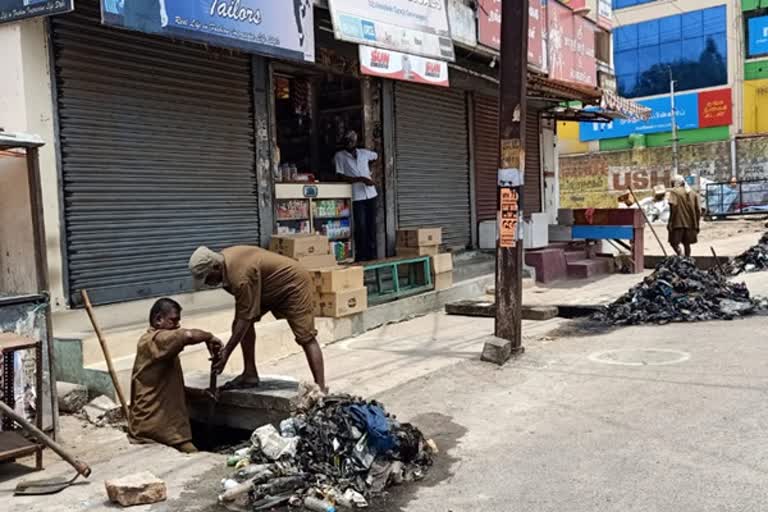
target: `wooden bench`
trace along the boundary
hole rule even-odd
[[[431,258],[427,256],[416,256],[418,257],[392,258],[362,263],[366,277],[372,273],[375,275],[374,286],[375,290],[373,294],[369,287],[368,298],[369,304],[377,304],[419,294],[434,289],[434,285],[431,275]],[[388,276],[392,286],[386,286]],[[423,282],[418,282],[423,275]],[[401,282],[402,278],[405,278],[405,283]]]

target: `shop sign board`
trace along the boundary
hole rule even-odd
[[[0,23],[5,23],[33,17],[45,16],[70,12],[74,9],[74,0],[0,0]]]
[[[430,58],[453,61],[455,57],[449,22],[446,0],[328,0],[336,38],[345,41]]]
[[[719,90],[676,95],[675,99],[676,107],[676,122],[678,130],[684,130],[718,126],[727,126],[732,124],[733,113],[732,113],[731,89]],[[672,132],[671,100],[669,96],[662,97],[637,101],[642,105],[652,109],[652,114],[647,121],[636,119],[618,119],[608,123],[580,123],[580,138],[581,142],[614,138],[626,137],[632,134],[646,134]]]
[[[448,0],[450,30],[453,40],[466,46],[475,47],[477,44],[477,30],[474,10],[464,3],[463,0]]]
[[[748,57],[753,57],[768,54],[768,16],[761,16],[748,19]]]
[[[444,61],[436,60],[368,46],[360,45],[359,50],[361,73],[368,75],[429,85],[449,87],[448,63]]]
[[[571,9],[555,0],[551,0],[547,2],[548,20],[548,48],[549,52],[548,69],[550,78],[592,86],[597,86],[597,65],[595,55],[595,35],[596,27],[594,23],[582,16],[574,14]]]
[[[612,0],[598,0],[598,24],[600,27],[610,31],[613,27],[613,15]]]
[[[313,8],[311,0],[278,1],[268,0],[101,0],[102,23],[122,28],[183,39],[197,40],[223,47],[233,47],[246,51],[285,59],[315,62],[315,53]]]
[[[477,5],[478,27],[478,40],[480,44],[496,50],[500,49],[501,41],[501,13],[502,7],[501,0],[478,0]]]
[[[547,0],[529,0],[529,25],[528,58],[529,64],[542,71],[546,71],[548,55],[547,48]],[[501,40],[501,0],[478,0],[477,4],[478,28],[478,42],[482,45],[496,50],[500,50]]]

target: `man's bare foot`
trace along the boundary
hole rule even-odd
[[[229,381],[222,386],[222,390],[235,389],[242,389],[255,388],[260,385],[260,379],[258,375],[250,375],[242,374],[237,377],[230,381]]]

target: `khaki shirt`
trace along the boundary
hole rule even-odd
[[[683,187],[677,187],[672,189],[669,195],[670,215],[668,225],[668,229],[693,229],[698,230],[701,216],[698,196],[696,192],[692,191],[688,192]]]
[[[224,289],[235,297],[235,319],[253,322],[258,321],[267,311],[282,313],[294,313],[312,312],[314,306],[311,291],[311,278],[308,272],[296,261],[263,249],[251,246],[236,246],[222,250],[225,262],[225,278]]]
[[[192,440],[191,428],[186,404],[183,374],[179,356],[184,348],[184,330],[158,330],[151,328],[139,339],[132,377],[130,431],[132,437],[140,441],[153,441],[168,445],[176,445]]]

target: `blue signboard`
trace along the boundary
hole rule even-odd
[[[65,13],[73,10],[73,6],[74,0],[0,0],[0,23],[9,22],[27,18]]]
[[[751,57],[768,54],[768,16],[762,16],[760,17],[750,18],[748,21],[748,56]]]
[[[637,101],[641,104],[652,109],[652,113],[648,121],[629,119],[618,119],[608,123],[580,123],[580,140],[584,142],[598,140],[624,137],[634,134],[646,134],[666,132],[672,132],[671,105],[670,96]],[[698,93],[681,95],[676,95],[676,121],[678,129],[683,130],[699,128],[698,99]]]
[[[314,61],[314,26],[312,0],[101,0],[102,10],[102,23],[142,32],[203,41],[219,46],[239,48],[245,51],[294,60]]]

